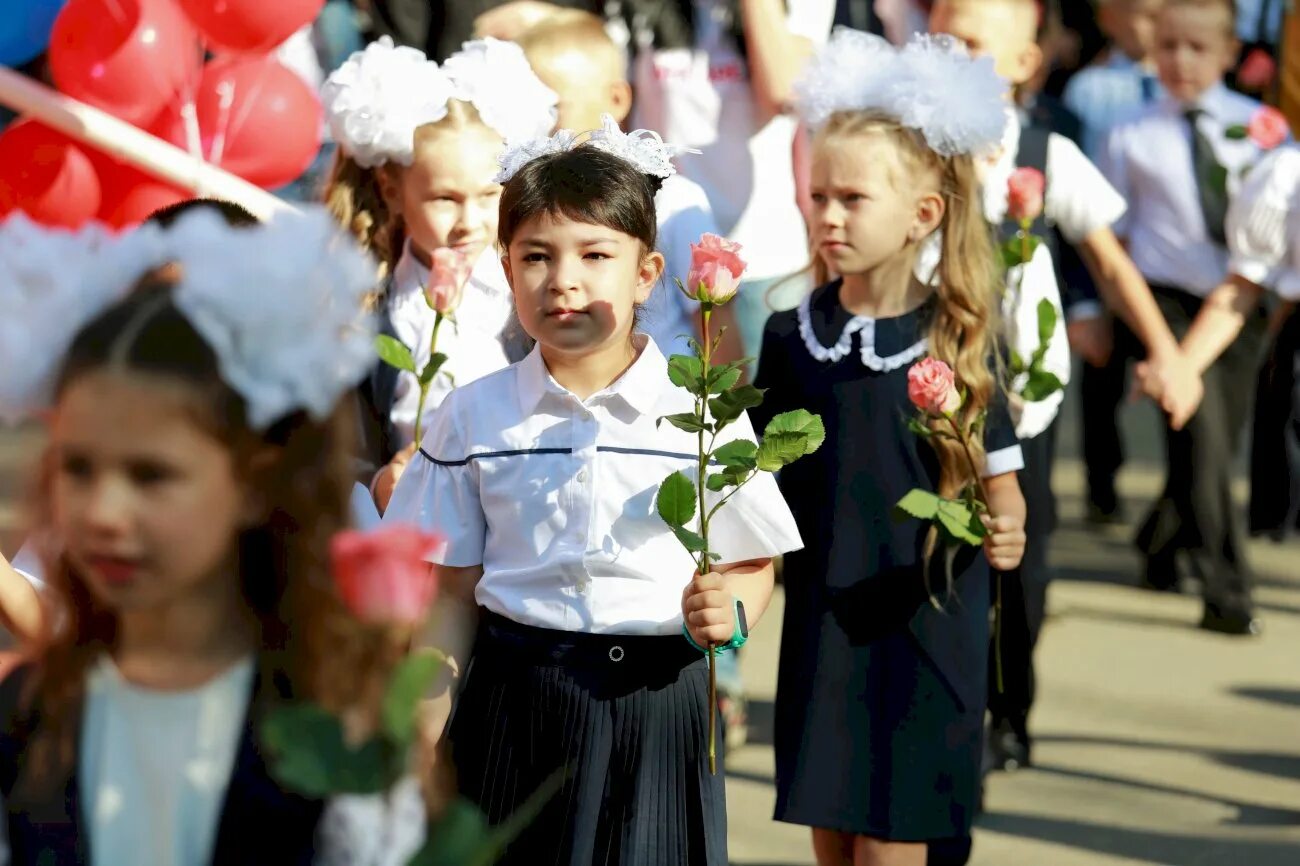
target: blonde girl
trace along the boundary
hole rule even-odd
[[[549,132],[554,123],[557,98],[533,73],[519,46],[491,39],[470,42],[440,66],[414,48],[396,47],[386,37],[358,52],[328,78],[322,93],[330,128],[340,147],[325,199],[331,211],[379,261],[384,282],[375,302],[381,317],[381,329],[408,346],[419,369],[427,363],[435,316],[424,298],[433,252],[444,247],[458,250],[472,269],[452,325],[440,330],[438,350],[450,359],[433,382],[425,406],[426,420],[451,389],[506,366],[511,361],[507,331],[512,316],[511,294],[494,247],[501,187],[493,178],[506,140],[526,140]],[[384,468],[374,485],[383,503],[413,450],[419,387],[414,375],[379,364],[363,386],[364,455],[373,469]]]
[[[774,315],[766,327],[756,385],[769,390],[756,422],[800,405],[823,416],[828,436],[822,451],[783,471],[780,481],[807,546],[786,558],[786,601],[776,720],[777,819],[813,827],[813,847],[820,866],[925,864],[928,841],[965,835],[975,814],[985,699],[990,569],[1013,569],[1023,555],[1025,506],[1015,475],[1023,461],[994,372],[1000,282],[971,154],[1001,138],[1003,81],[948,41],[923,39],[899,51],[869,35],[839,30],[800,86],[803,119],[815,130],[812,171],[812,232],[822,285],[795,310]],[[931,550],[927,524],[894,519],[894,504],[916,486],[951,496],[974,479],[965,450],[948,438],[923,439],[909,430],[908,368],[927,355],[948,362],[967,393],[958,417],[964,423],[988,415],[973,453],[992,514],[984,549]],[[941,258],[932,284],[920,283],[913,273],[922,243],[941,232]]]

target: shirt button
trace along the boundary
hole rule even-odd
[[[586,469],[584,468],[578,471],[576,478],[578,482],[583,483],[587,481],[588,474]]]

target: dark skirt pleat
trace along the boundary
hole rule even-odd
[[[604,640],[625,648],[623,660],[612,662],[602,650],[559,659],[534,645],[511,643],[520,634],[529,641],[566,639],[565,633],[507,625],[494,616],[481,634],[458,701],[449,734],[461,792],[480,806],[494,825],[503,822],[556,773],[565,774],[564,784],[538,817],[505,852],[500,864],[647,866],[727,866],[724,775],[710,775],[707,762],[707,667],[703,658],[680,638],[601,638],[582,634],[583,641]]]

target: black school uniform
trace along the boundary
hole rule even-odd
[[[875,320],[852,316],[840,305],[838,281],[818,289],[799,309],[773,315],[766,326],[757,385],[769,391],[755,421],[760,429],[776,413],[802,407],[822,416],[828,436],[820,451],[783,470],[779,484],[794,513],[807,547],[785,558],[786,603],[777,698],[775,734],[778,820],[898,841],[922,841],[964,835],[975,817],[986,697],[986,659],[989,636],[989,568],[981,550],[965,546],[956,553],[951,593],[945,592],[941,551],[932,558],[928,581],[943,602],[941,611],[929,602],[922,556],[928,527],[919,520],[896,520],[893,505],[915,486],[935,490],[940,472],[933,447],[908,430],[907,420],[917,414],[907,397],[907,369],[923,355],[933,301],[901,317]],[[1004,404],[990,411],[985,442],[993,475],[1020,468],[1020,451]]]

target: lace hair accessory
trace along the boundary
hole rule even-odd
[[[217,214],[200,210],[185,215],[166,231],[150,224],[116,237],[93,225],[74,234],[37,227],[18,214],[0,226],[0,347],[0,419],[13,424],[50,406],[55,379],[73,340],[84,326],[123,298],[144,273],[169,261],[179,264],[181,277],[173,301],[216,354],[223,379],[246,400],[250,425],[261,430],[300,408],[319,420],[326,417],[344,392],[355,385],[373,364],[374,321],[362,304],[374,281],[374,265],[319,206],[300,214],[282,214],[263,226],[233,229]]]
[[[396,45],[386,36],[354,54],[328,77],[322,89],[322,103],[333,138],[361,167],[372,168],[391,162],[409,166],[413,161],[415,129],[424,124],[435,122],[446,116],[448,99],[454,98],[456,90],[446,72],[417,49]]]
[[[0,224],[0,327],[0,422],[16,424],[49,406],[59,368],[79,330],[122,298],[145,270],[164,261],[158,229],[149,225],[129,234],[116,236],[94,223],[75,232],[54,230],[35,224],[19,211]]]
[[[298,214],[283,214],[255,229],[230,229],[217,215],[200,211],[186,217],[170,232],[174,257],[183,274],[174,301],[216,353],[224,380],[246,400],[250,426],[262,430],[293,411],[304,410],[317,420],[326,419],[343,393],[360,381],[375,361],[373,341],[376,330],[373,317],[364,311],[364,299],[374,285],[375,264],[339,231],[331,215],[319,206]]]
[[[455,87],[455,97],[473,104],[483,121],[500,134],[507,143],[547,136],[554,127],[558,114],[558,95],[544,84],[533,71],[522,48],[515,43],[487,38],[467,42],[444,62],[443,69]]]
[[[657,133],[650,130],[640,129],[625,134],[611,115],[603,114],[601,129],[582,134],[563,129],[548,138],[540,138],[520,143],[508,148],[499,158],[500,170],[495,178],[498,183],[507,183],[528,163],[540,157],[569,150],[585,143],[625,160],[644,173],[663,180],[676,173],[671,159],[682,153],[699,153],[698,150],[665,143]]]
[[[995,73],[992,58],[972,58],[960,42],[949,36],[917,36],[899,50],[877,36],[839,27],[796,84],[796,105],[802,120],[813,128],[819,128],[837,111],[877,112],[921,133],[932,150],[946,157],[987,152],[999,146],[1006,122],[1007,82]]]

